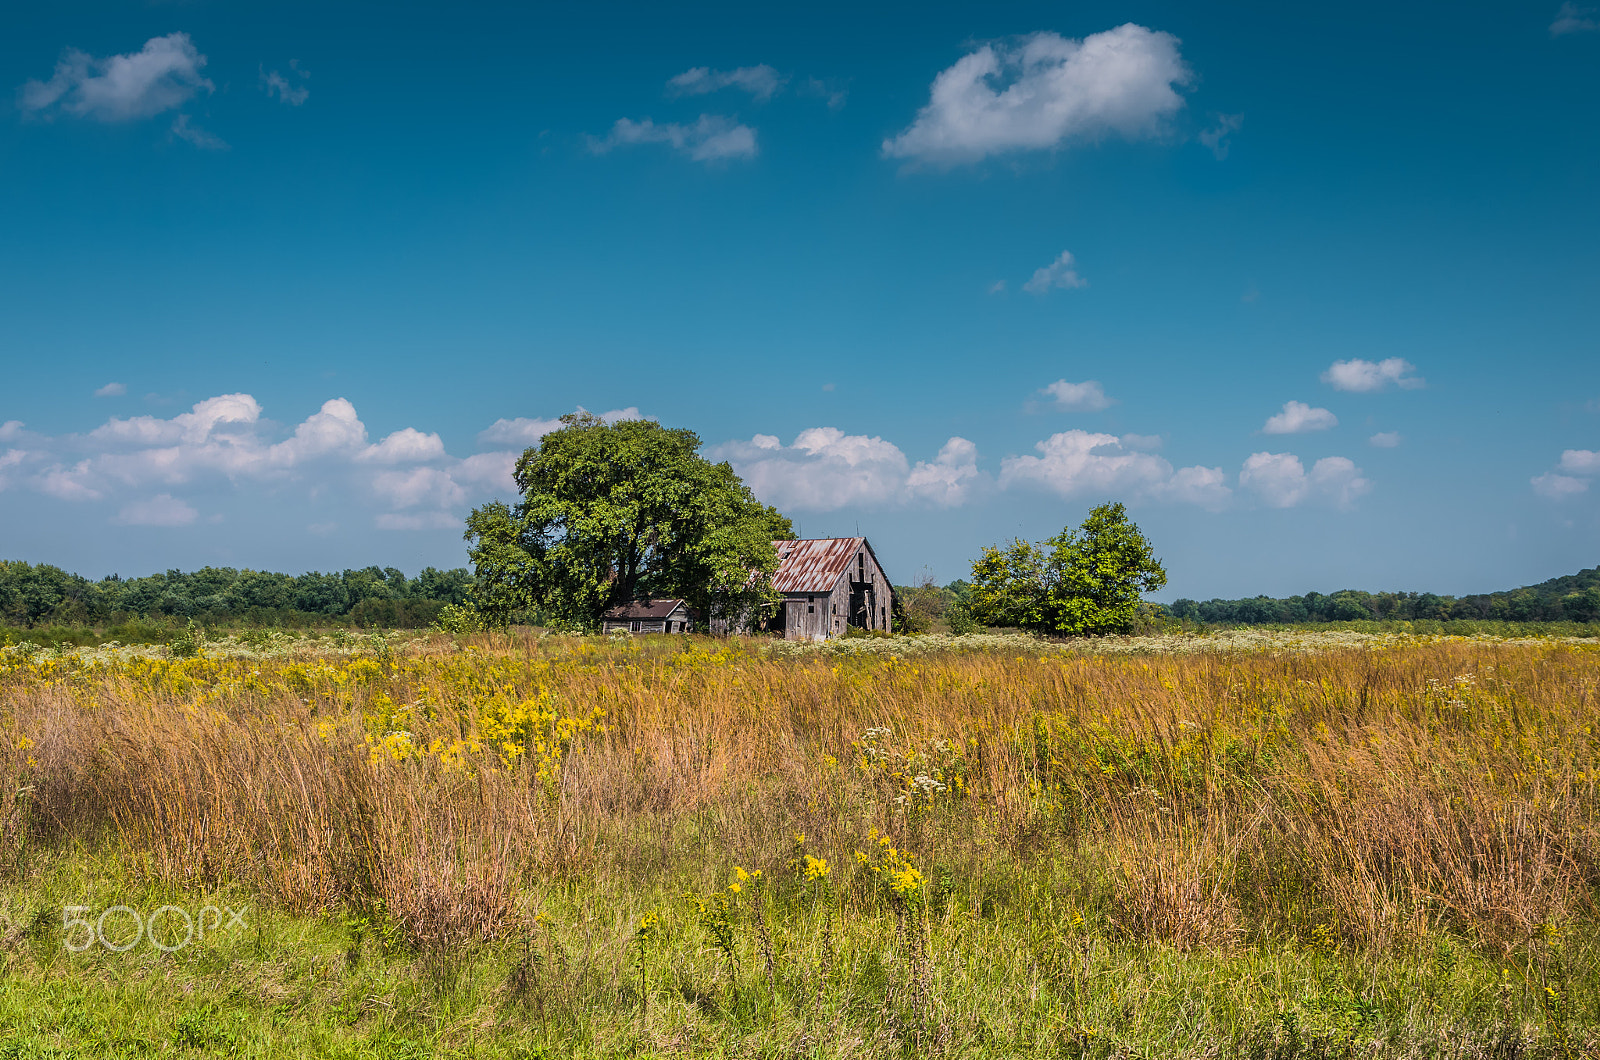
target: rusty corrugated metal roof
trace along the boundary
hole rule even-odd
[[[782,540],[773,542],[779,554],[779,567],[773,578],[772,586],[778,593],[826,593],[831,591],[848,568],[864,539],[862,537],[801,540]]]

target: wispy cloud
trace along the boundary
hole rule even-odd
[[[758,153],[756,130],[726,117],[702,114],[696,122],[690,125],[674,123],[656,124],[649,118],[637,122],[625,118],[619,119],[604,139],[590,138],[590,149],[596,153],[605,153],[617,147],[642,144],[665,144],[696,161],[708,162],[755,157]]]
[[[197,510],[187,503],[166,493],[161,493],[148,500],[130,503],[122,507],[112,522],[119,525],[159,527],[181,527],[194,523],[198,515]]]
[[[1597,10],[1591,7],[1582,7],[1570,0],[1566,0],[1559,9],[1556,17],[1550,25],[1548,30],[1553,38],[1575,33],[1600,30],[1600,18],[1596,18]]]
[[[444,512],[430,512],[417,514],[386,513],[378,516],[375,521],[375,525],[379,530],[400,531],[441,530],[458,530],[462,524],[460,519]]]
[[[1231,144],[1231,135],[1242,127],[1244,114],[1217,114],[1215,118],[1215,124],[1199,132],[1199,141],[1211,151],[1218,161],[1224,160],[1228,155]]]
[[[288,105],[297,107],[305,103],[309,96],[309,89],[302,82],[310,78],[310,73],[300,67],[298,60],[290,59],[290,74],[286,76],[277,70],[266,71],[263,66],[259,68],[259,85],[269,98],[275,95],[280,101]]]
[[[830,111],[838,111],[844,106],[848,97],[848,90],[840,83],[832,80],[810,77],[796,90],[799,95],[823,99]]]
[[[1087,287],[1089,282],[1077,272],[1075,259],[1071,251],[1063,250],[1059,256],[1048,265],[1037,269],[1023,287],[1025,291],[1041,295],[1053,289],[1075,289]]]
[[[508,445],[525,447],[537,444],[544,435],[562,427],[560,419],[519,418],[512,419],[499,419],[477,436],[480,444],[501,446]],[[616,409],[598,414],[608,424],[625,420],[654,419],[642,415],[638,407],[631,406],[624,409]],[[579,412],[588,411],[579,407]]]
[[[76,49],[66,50],[49,81],[29,80],[19,90],[19,105],[25,114],[48,118],[62,114],[109,122],[143,119],[181,106],[201,90],[214,91],[214,85],[200,73],[207,61],[184,32],[149,39],[140,51],[97,58]]]
[[[126,394],[126,388],[125,384],[118,382],[110,382],[101,387],[97,388],[93,393],[95,397],[101,398],[122,396]]]
[[[1017,151],[1052,149],[1072,141],[1090,141],[1113,133],[1133,140],[1158,134],[1185,102],[1177,89],[1190,84],[1193,75],[1180,56],[1177,37],[1130,23],[1078,40],[1043,31],[1010,43],[986,43],[937,75],[931,87],[929,101],[906,130],[883,143],[884,156],[947,165],[975,162],[991,155]]]
[[[785,80],[776,69],[766,64],[723,71],[704,67],[694,67],[670,79],[667,83],[669,95],[691,96],[708,94],[728,88],[735,88],[748,93],[758,101],[766,101],[783,86]]]
[[[218,136],[191,123],[188,114],[179,114],[174,121],[171,131],[172,135],[205,150],[227,150],[230,146]]]
[[[1401,444],[1403,437],[1399,432],[1378,432],[1368,437],[1369,445],[1379,448],[1395,448]]]
[[[1338,419],[1329,409],[1312,407],[1305,403],[1292,400],[1283,404],[1282,411],[1268,419],[1261,430],[1267,434],[1295,434],[1329,429],[1338,425]]]

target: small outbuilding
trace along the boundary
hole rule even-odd
[[[692,620],[688,606],[682,599],[646,599],[619,606],[604,612],[601,621],[602,632],[661,633],[686,633],[691,631]]]
[[[771,585],[783,598],[765,628],[790,640],[819,640],[843,634],[849,628],[891,631],[893,607],[893,588],[864,537],[774,541],[780,562]]]

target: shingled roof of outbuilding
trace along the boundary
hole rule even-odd
[[[682,599],[648,599],[627,603],[607,610],[602,617],[608,619],[664,619],[680,606],[686,606]]]
[[[800,540],[781,540],[772,542],[779,553],[779,567],[772,580],[773,589],[780,593],[830,593],[846,571],[858,548],[866,543],[863,537]]]

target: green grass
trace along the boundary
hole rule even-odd
[[[277,636],[176,662],[138,652],[0,657],[0,950],[0,1056],[897,1057],[1600,1058],[1600,738],[1593,725],[1600,652],[1592,643],[1367,638],[1338,634],[1168,639],[1164,644],[1022,651],[1015,638],[962,638],[971,648],[864,638],[789,655],[764,644],[671,638],[344,637],[336,652],[276,654]],[[242,920],[177,950],[70,951],[63,910],[243,909]],[[548,703],[552,711],[503,757],[510,721]],[[496,745],[446,761],[456,734]],[[415,754],[373,751],[403,726]],[[576,736],[591,710],[607,722]]]
[[[380,912],[290,917],[237,890],[180,893],[140,883],[138,864],[68,854],[38,857],[21,877],[0,888],[0,909],[10,921],[0,958],[0,1058],[165,1055],[271,1057],[971,1056],[1514,1057],[1595,1055],[1600,951],[1593,940],[1551,938],[1538,958],[1503,964],[1442,933],[1401,952],[1347,952],[1330,937],[1260,940],[1186,952],[1131,940],[1075,904],[1076,882],[1042,869],[1013,878],[1009,890],[943,889],[924,917],[883,907],[837,916],[814,884],[735,895],[732,969],[681,893],[694,867],[675,865],[659,886],[577,880],[529,893],[539,915],[528,936],[434,954],[405,946]],[[193,912],[206,905],[242,908],[245,925],[216,930],[170,954],[141,943],[128,952],[69,952],[63,940],[62,907],[87,904],[90,918],[117,904],[148,912],[168,903]],[[634,930],[647,911],[661,914],[660,932],[645,947],[645,999],[642,1005]],[[112,943],[125,940],[130,922],[119,912],[105,922]],[[753,914],[759,901],[770,941],[764,943]]]

